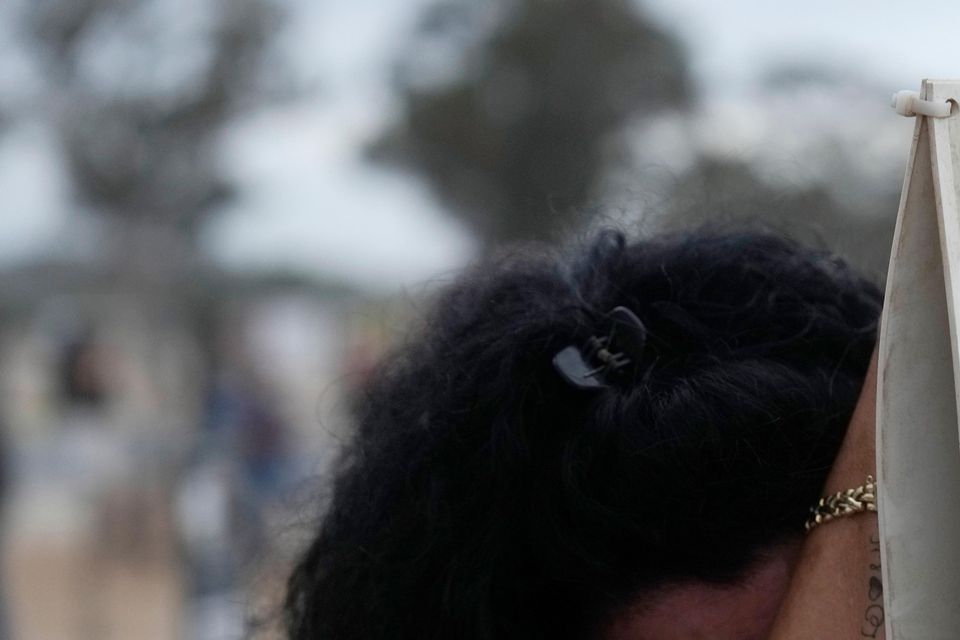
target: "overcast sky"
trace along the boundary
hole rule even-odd
[[[240,197],[218,216],[205,237],[207,247],[223,264],[239,269],[278,267],[341,277],[364,287],[387,290],[421,281],[462,264],[471,254],[473,243],[454,218],[443,214],[421,181],[365,164],[360,150],[389,120],[396,107],[387,87],[390,61],[409,36],[417,11],[427,0],[328,0],[301,2],[302,11],[291,27],[289,45],[297,76],[308,83],[314,82],[323,89],[298,103],[281,106],[234,123],[223,139],[226,168],[240,186]],[[850,68],[878,85],[878,102],[897,89],[918,87],[920,78],[960,76],[954,47],[960,4],[929,0],[911,3],[809,0],[801,3],[777,3],[742,0],[648,0],[647,9],[664,25],[678,32],[690,51],[694,72],[703,86],[704,103],[756,100],[751,88],[758,75],[773,65],[804,62],[817,66]],[[0,137],[0,261],[11,263],[62,247],[66,238],[76,238],[66,184],[49,134],[37,123],[25,122]],[[0,91],[18,81],[15,64],[0,65]],[[0,52],[9,35],[0,24]],[[858,108],[838,101],[838,111]]]

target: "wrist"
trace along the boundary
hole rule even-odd
[[[857,405],[852,416],[836,459],[824,487],[825,494],[841,491],[861,485],[869,474],[877,478],[876,465],[876,351],[867,372]]]
[[[850,517],[863,513],[876,512],[876,482],[869,474],[861,485],[843,490],[823,497],[811,510],[810,516],[806,522],[805,528],[808,533],[816,527],[839,518]]]

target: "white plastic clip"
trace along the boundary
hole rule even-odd
[[[921,99],[919,93],[915,91],[904,90],[894,94],[890,105],[895,109],[898,114],[909,117],[920,115],[936,118],[944,118],[951,116],[951,109],[952,105],[949,101],[937,102]]]

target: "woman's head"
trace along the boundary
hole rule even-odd
[[[287,607],[289,630],[294,638],[578,638],[599,636],[626,613],[651,602],[670,585],[727,586],[746,583],[773,550],[789,548],[820,490],[850,418],[873,347],[881,303],[880,292],[837,259],[762,232],[691,233],[631,242],[611,231],[573,255],[529,254],[487,262],[464,274],[442,294],[414,340],[385,360],[357,403],[357,432],[344,452],[330,505],[318,535],[291,579]],[[647,329],[647,342],[639,363],[599,391],[573,388],[552,366],[553,355],[602,331],[605,313],[618,305],[632,309]]]

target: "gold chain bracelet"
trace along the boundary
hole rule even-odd
[[[856,488],[843,491],[821,498],[816,506],[811,509],[810,516],[804,525],[807,533],[816,526],[839,517],[867,511],[876,512],[876,485],[873,477],[868,475],[865,484]]]

